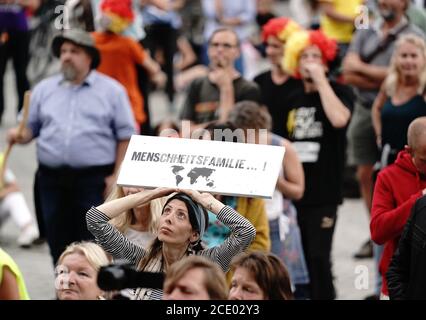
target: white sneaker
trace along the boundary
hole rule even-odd
[[[36,226],[32,224],[31,225],[27,227],[22,231],[17,240],[18,245],[25,248],[30,247],[34,240],[36,240],[39,236],[39,232]]]

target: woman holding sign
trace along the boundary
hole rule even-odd
[[[123,212],[142,205],[154,199],[172,194],[178,190],[167,188],[158,188],[153,190],[146,190],[111,201],[90,209],[86,216],[88,228],[96,238],[99,244],[116,259],[124,259],[136,266],[139,270],[149,272],[166,272],[172,264],[186,256],[194,254],[204,256],[219,264],[224,272],[229,270],[230,263],[233,257],[247,248],[255,237],[256,231],[250,222],[233,209],[225,205],[208,193],[202,193],[192,190],[184,190],[171,196],[163,207],[158,229],[158,234],[151,246],[146,250],[134,244],[107,222]],[[208,224],[208,218],[206,209],[215,214],[219,220],[229,227],[231,234],[223,244],[209,249],[203,249],[200,242]],[[136,290],[134,298],[140,300],[157,300],[162,298],[162,290],[141,288]]]

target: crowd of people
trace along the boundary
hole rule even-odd
[[[339,204],[343,203],[345,167],[355,166],[361,196],[369,214],[371,237],[355,256],[361,258],[374,256],[377,262],[376,299],[426,299],[425,265],[426,245],[425,203],[426,187],[426,12],[424,3],[407,0],[331,0],[309,1],[314,14],[309,24],[296,21],[296,17],[275,15],[273,1],[177,0],[72,0],[62,1],[36,0],[0,0],[0,121],[4,110],[3,79],[8,59],[13,59],[20,112],[25,91],[31,87],[29,115],[23,128],[11,128],[6,135],[9,144],[27,144],[36,139],[38,167],[34,179],[35,220],[10,170],[0,180],[0,225],[9,214],[20,228],[19,245],[26,247],[46,238],[55,271],[56,299],[105,300],[121,297],[137,300],[289,300],[298,299],[331,300],[336,298],[331,254]],[[132,135],[137,134],[187,138],[182,131],[185,124],[202,139],[225,140],[214,135],[217,130],[240,131],[245,142],[285,147],[285,154],[272,199],[210,194],[193,190],[160,187],[155,189],[130,188],[117,185],[120,166]],[[35,40],[29,22],[56,4],[63,4],[68,14],[51,41],[49,49],[58,62],[60,68],[40,81],[29,81],[26,68],[31,58],[30,43]],[[164,274],[164,283],[154,288],[134,286],[117,292],[101,290],[96,277],[103,266],[122,261],[138,272]],[[0,299],[28,299],[25,281],[13,258],[0,248]],[[159,123],[151,124],[149,97],[154,90],[164,90],[168,103],[167,113]],[[263,55],[271,68],[253,75],[253,64]],[[177,113],[177,90],[185,97]]]

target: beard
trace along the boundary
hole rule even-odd
[[[61,71],[66,81],[72,81],[76,80],[77,76],[78,73],[76,68],[70,63],[63,63],[61,67]]]

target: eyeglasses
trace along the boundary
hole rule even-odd
[[[237,47],[235,46],[237,45],[233,45],[228,43],[210,42],[209,45],[211,47],[216,49],[220,47],[224,48],[225,49],[229,49]]]

